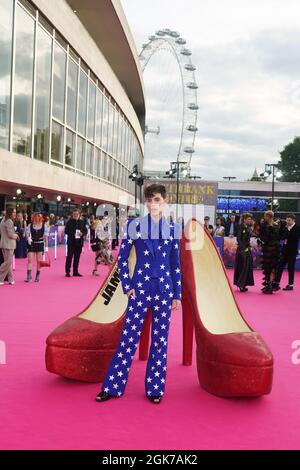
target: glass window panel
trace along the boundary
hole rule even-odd
[[[114,109],[112,105],[110,103],[109,106],[109,121],[108,140],[108,151],[111,155],[113,151],[113,136],[114,128],[113,130],[114,120]]]
[[[103,150],[107,151],[107,143],[108,123],[108,102],[106,98],[103,98],[103,112],[102,127],[103,125],[102,134],[102,146]]]
[[[52,123],[52,128],[51,149],[51,159],[62,163],[63,161],[63,126],[54,121]]]
[[[73,60],[69,58],[68,67],[68,75],[67,98],[67,124],[74,129],[76,129],[76,122],[77,100],[77,95],[78,73],[78,66]]]
[[[96,143],[100,148],[101,146],[101,141],[102,121],[102,102],[103,96],[101,92],[97,88],[97,102],[96,121]]]
[[[86,172],[90,174],[93,174],[93,159],[94,147],[89,142],[87,145],[86,166]]]
[[[29,14],[24,11],[23,8],[17,5],[16,18],[16,43],[15,66],[14,99],[14,115],[13,138],[13,150],[18,153],[30,156],[31,146],[31,132],[32,110],[32,96],[33,74],[34,29],[34,21]]]
[[[119,120],[118,129],[118,157],[121,162],[122,160],[122,119],[120,116]]]
[[[60,120],[64,123],[65,98],[65,89],[66,67],[66,53],[55,41],[54,50],[54,59],[53,82],[53,116]]]
[[[107,156],[106,165],[107,163],[106,174],[106,178],[108,181],[112,181],[112,161],[111,157]]]
[[[78,137],[77,140],[77,153],[76,164],[76,168],[80,170],[85,171],[85,142],[82,138]]]
[[[118,151],[118,131],[119,115],[117,111],[115,110],[114,128],[114,132],[113,149],[113,154],[117,159]]]
[[[10,116],[10,95],[11,73],[12,40],[13,4],[12,0],[1,0],[0,5],[0,147],[8,149]]]
[[[80,77],[79,98],[78,123],[78,131],[85,136],[86,134],[86,129],[87,107],[87,94],[88,78],[86,74],[81,70],[80,73]]]
[[[95,159],[96,157],[95,166],[95,174],[99,177],[101,177],[101,150],[97,149],[95,149]]]
[[[95,125],[95,114],[96,94],[96,87],[93,83],[93,82],[89,81],[89,98],[88,119],[88,139],[93,141],[94,143]]]
[[[38,25],[37,34],[36,69],[36,87],[35,110],[35,123],[34,146],[34,158],[43,161],[48,161],[49,157],[49,144],[50,110],[50,97],[51,75],[51,62],[52,40],[50,36]]]
[[[75,134],[67,129],[66,134],[65,154],[65,164],[70,166],[75,167]]]

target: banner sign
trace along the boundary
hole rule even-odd
[[[178,191],[178,204],[198,204],[216,206],[217,202],[218,188],[218,183],[216,182],[188,180],[179,180]],[[155,183],[164,185],[166,188],[168,198],[170,204],[176,204],[177,200],[177,183],[176,179],[153,179],[145,182],[145,186]]]

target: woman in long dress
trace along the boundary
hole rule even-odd
[[[251,230],[253,223],[252,215],[248,213],[242,214],[241,224],[239,228],[237,238],[238,246],[236,254],[235,262],[234,279],[234,284],[239,288],[242,293],[248,291],[247,286],[254,286],[253,267],[253,262],[251,249],[250,244]]]

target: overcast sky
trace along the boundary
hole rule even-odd
[[[300,0],[147,0],[121,0],[139,52],[143,43],[158,29],[167,28],[178,31],[186,41],[193,54],[192,61],[197,66],[196,77],[198,87],[198,129],[195,151],[192,161],[192,173],[210,179],[220,179],[224,176],[235,176],[241,179],[249,179],[255,167],[261,172],[266,164],[278,161],[278,152],[300,132]],[[147,112],[147,124],[161,126],[161,136],[146,135],[146,149],[145,168],[168,169],[170,160],[176,160],[181,122],[181,93],[180,78],[175,59],[164,51],[152,57],[144,74]]]

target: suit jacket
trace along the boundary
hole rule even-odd
[[[79,246],[77,247],[83,246],[84,242],[84,237],[87,233],[87,229],[85,224],[83,220],[80,219],[76,220],[72,218],[68,220],[68,221],[65,228],[65,234],[68,235],[68,245]],[[78,239],[75,238],[76,230],[80,230],[81,231],[83,235]]]
[[[149,238],[148,232],[150,214],[145,217],[128,220],[124,229],[118,260],[119,275],[122,283],[123,292],[125,293],[132,289],[148,292],[150,288],[150,280],[155,266],[157,266],[159,275],[159,289],[161,293],[169,294],[170,298],[181,300],[181,281],[180,258],[180,228],[179,224],[169,223],[163,216],[161,224],[161,237],[158,241],[157,251],[154,252],[152,241]],[[128,259],[133,246],[135,247],[136,253],[136,265],[131,279],[129,273]]]
[[[227,221],[225,225],[225,236],[229,236],[230,232],[231,223],[232,223],[231,221]],[[239,223],[238,222],[234,222],[234,231],[233,236],[236,237],[237,237],[239,227]]]
[[[286,226],[282,239],[286,240],[285,246],[284,244],[283,248],[287,253],[292,255],[295,256],[298,252],[298,247],[300,235],[300,228],[299,226],[295,224],[291,230],[288,230]]]
[[[16,246],[16,240],[18,236],[19,235],[15,232],[14,225],[13,221],[11,219],[7,219],[5,222],[4,218],[0,224],[0,233],[1,237],[0,242],[0,248],[12,250],[15,250]]]

